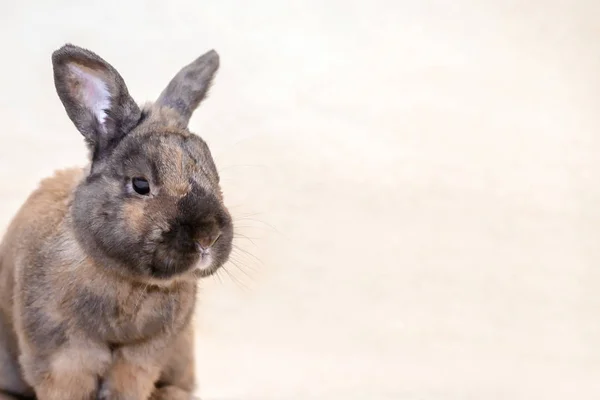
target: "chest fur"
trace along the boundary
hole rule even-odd
[[[89,335],[96,336],[103,341],[115,344],[124,344],[146,339],[156,335],[164,330],[176,331],[190,318],[193,308],[193,303],[189,298],[190,293],[178,291],[164,291],[159,289],[146,287],[127,290],[123,288],[101,291],[85,288],[78,290],[71,307],[80,329],[85,330]]]

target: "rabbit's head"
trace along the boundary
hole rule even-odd
[[[52,58],[56,89],[69,117],[84,137],[90,150],[91,162],[87,176],[76,189],[71,209],[73,229],[80,244],[95,262],[103,267],[115,269],[136,279],[169,280],[181,277],[196,278],[212,274],[228,259],[232,246],[233,228],[231,216],[224,204],[217,171],[208,146],[202,139],[189,131],[188,122],[193,112],[205,97],[219,65],[219,57],[215,51],[210,51],[182,69],[168,84],[156,102],[140,109],[130,95],[122,77],[112,66],[91,51],[68,44],[53,53]]]

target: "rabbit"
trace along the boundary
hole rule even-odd
[[[190,400],[195,389],[193,324],[198,280],[214,273],[228,260],[232,249],[233,229],[232,217],[225,205],[218,172],[207,143],[189,130],[188,123],[193,113],[206,96],[219,66],[219,54],[211,50],[180,70],[153,103],[139,106],[130,95],[123,79],[116,69],[92,51],[67,43],[52,53],[55,88],[68,116],[83,137],[88,149],[89,161],[85,167],[57,170],[52,177],[45,178],[29,196],[9,224],[0,246],[0,399],[77,400]]]

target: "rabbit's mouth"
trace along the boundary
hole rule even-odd
[[[217,233],[212,237],[207,238],[202,235],[199,239],[184,241],[176,237],[179,240],[167,241],[162,241],[155,249],[152,255],[152,261],[149,272],[152,278],[167,280],[175,278],[192,278],[196,279],[211,276],[227,261],[231,250],[231,239],[233,235],[232,229],[230,228]]]
[[[193,269],[195,275],[199,277],[206,277],[212,275],[218,269],[218,265],[214,262],[214,258],[209,249],[200,254],[200,259],[196,264]]]

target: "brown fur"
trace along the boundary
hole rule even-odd
[[[57,89],[70,117],[89,143],[93,161],[87,168],[63,170],[44,180],[25,202],[11,223],[0,246],[0,400],[36,397],[40,400],[147,400],[189,400],[195,384],[192,317],[196,296],[196,279],[214,272],[228,257],[232,233],[230,217],[223,204],[216,171],[206,144],[186,129],[189,116],[204,96],[216,69],[211,62],[201,58],[184,69],[187,73],[177,75],[156,104],[139,110],[129,97],[121,77],[110,65],[89,51],[68,44],[54,54]],[[96,117],[85,88],[89,81],[81,81],[64,66],[70,62],[78,63],[88,76],[104,78],[112,100],[106,121]],[[127,179],[141,175],[150,176],[151,194],[144,196],[132,193]],[[194,267],[201,256],[188,246],[190,239],[212,254],[210,269],[198,270]]]

